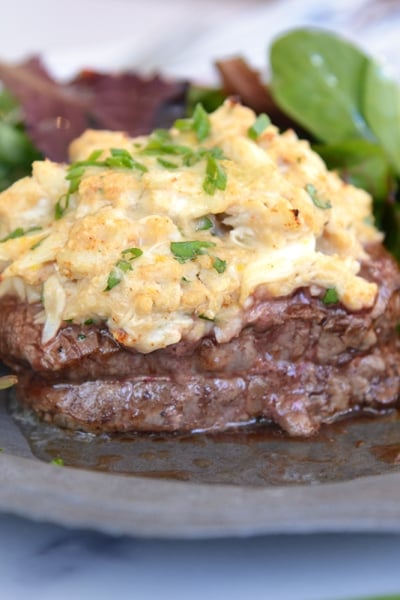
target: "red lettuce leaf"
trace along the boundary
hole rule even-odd
[[[34,58],[17,65],[0,64],[0,79],[5,87],[12,93],[21,105],[24,123],[27,133],[37,148],[47,157],[56,161],[67,161],[69,143],[87,128],[121,130],[133,136],[149,132],[156,127],[169,127],[176,118],[183,116],[185,112],[187,83],[180,81],[167,81],[157,75],[147,78],[131,73],[107,74],[90,71],[83,71],[72,81],[65,83],[59,83],[52,78],[38,58]]]

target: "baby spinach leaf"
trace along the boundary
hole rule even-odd
[[[390,252],[395,256],[398,261],[400,261],[400,203],[393,200],[382,205],[381,227],[385,233],[385,245]]]
[[[323,158],[329,169],[334,169],[338,171],[344,180],[368,191],[377,200],[381,200],[385,199],[393,188],[394,182],[394,173],[382,148],[378,145],[365,140],[353,139],[338,144],[324,145],[314,145],[313,149]]]
[[[276,39],[271,48],[270,57],[272,73],[271,90],[276,101],[283,110],[320,140],[333,144],[353,138],[373,139],[373,135],[363,115],[363,98],[365,77],[370,61],[358,48],[334,34],[319,30],[307,29],[299,29],[290,32]]]
[[[364,102],[364,110],[370,126],[372,130],[384,149],[397,174],[400,175],[400,87],[384,66],[376,61],[371,61],[367,68]]]

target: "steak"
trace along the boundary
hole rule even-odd
[[[250,307],[243,311],[241,334],[226,343],[217,343],[212,335],[193,342],[184,341],[144,355],[118,343],[103,324],[78,325],[66,322],[54,338],[45,344],[41,342],[41,325],[36,322],[42,308],[41,304],[27,304],[7,295],[0,302],[0,356],[18,375],[17,395],[23,404],[33,409],[41,418],[65,427],[97,432],[221,430],[260,419],[276,423],[292,436],[308,436],[317,431],[320,425],[359,411],[379,412],[397,405],[400,391],[400,340],[396,329],[400,319],[400,275],[397,265],[380,244],[367,249],[372,259],[362,266],[361,276],[378,284],[378,294],[373,308],[353,313],[340,304],[326,304],[308,289],[299,289],[290,297],[268,298],[261,286],[257,291]]]

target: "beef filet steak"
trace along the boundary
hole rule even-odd
[[[380,411],[397,405],[400,388],[400,342],[396,328],[400,318],[400,277],[397,265],[380,244],[368,249],[373,260],[363,265],[362,275],[380,286],[376,302],[371,309],[351,313],[340,304],[326,304],[307,289],[299,289],[289,297],[267,298],[260,287],[257,291],[252,304],[243,314],[243,326],[240,334],[229,342],[218,344],[212,336],[193,343],[183,341],[144,355],[118,343],[110,334],[105,326],[93,324],[81,326],[65,323],[54,339],[45,344],[41,343],[41,326],[35,323],[35,316],[40,310],[40,305],[23,303],[10,296],[1,299],[0,322],[0,352],[2,359],[19,374],[18,397],[48,422],[89,431],[182,431],[222,429],[260,419],[275,422],[292,436],[309,436],[321,426],[354,411]]]

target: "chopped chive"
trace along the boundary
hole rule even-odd
[[[194,259],[195,257],[204,253],[205,249],[216,246],[216,244],[212,242],[208,242],[204,241],[195,240],[193,241],[175,242],[171,242],[170,247],[171,251],[175,258],[178,262],[183,263]]]
[[[316,188],[313,184],[309,183],[305,185],[305,189],[315,206],[321,209],[328,209],[332,207],[332,206],[329,200],[326,200],[320,197],[318,192]]]
[[[198,317],[199,318],[203,320],[205,320],[211,322],[215,322],[215,318],[212,318],[208,317],[204,314],[199,314]]]
[[[58,220],[62,218],[69,206],[69,193],[62,195],[61,197],[57,202],[55,206],[55,219]]]
[[[179,130],[177,131],[186,132],[191,131],[193,128],[193,120],[190,118],[180,118],[182,119],[177,119],[174,123],[174,127]]]
[[[142,151],[142,154],[154,155],[165,154],[173,155],[178,156],[182,156],[193,153],[193,150],[188,146],[177,144],[170,140],[151,136],[147,144]]]
[[[94,322],[95,322],[93,318],[90,318],[84,321],[84,325],[86,325],[86,326],[94,324]]]
[[[248,137],[255,141],[265,130],[269,126],[271,122],[269,117],[265,113],[261,113],[256,119],[252,126],[248,130]]]
[[[121,270],[124,274],[125,273],[132,270],[132,266],[130,262],[126,260],[120,259],[116,264],[116,268]]]
[[[106,288],[105,287],[104,291],[109,291],[112,289],[121,282],[121,273],[115,269],[113,269],[109,274],[108,276]]]
[[[133,270],[131,263],[131,261],[137,258],[143,254],[142,250],[138,248],[132,247],[133,248],[128,248],[122,251],[121,254],[124,258],[118,260],[114,267],[111,271],[108,276],[106,288],[105,287],[104,291],[108,291],[112,289],[120,283],[122,279],[123,274]]]
[[[81,340],[85,340],[86,339],[86,335],[81,333],[79,333],[77,337],[77,339],[81,341]]]
[[[57,466],[64,466],[64,460],[60,457],[55,457],[55,458],[51,460],[51,464]]]
[[[38,226],[34,226],[26,230],[20,227],[19,227],[14,230],[9,234],[0,240],[0,243],[3,243],[9,240],[14,239],[25,236],[27,234],[32,232],[41,230],[42,228]]]
[[[196,105],[191,118],[183,119],[179,119],[175,121],[174,126],[177,129],[182,132],[194,131],[199,142],[203,141],[209,136],[210,130],[210,120],[208,115],[201,103],[196,104]]]
[[[143,251],[140,249],[136,247],[132,247],[124,250],[121,253],[126,259],[130,261],[135,259],[143,255]]]
[[[322,302],[326,305],[334,304],[338,303],[339,299],[339,297],[336,289],[334,288],[327,288],[327,289],[322,299]]]
[[[167,160],[160,157],[157,157],[157,162],[162,166],[165,168],[170,169],[174,169],[178,168],[178,164],[175,163]]]
[[[46,236],[42,238],[37,242],[30,247],[30,250],[34,250],[40,246],[49,236]]]
[[[205,140],[209,136],[210,130],[210,120],[208,114],[200,103],[198,103],[195,108],[193,114],[193,128],[196,134],[198,141],[201,142]]]
[[[114,148],[110,149],[110,155],[103,161],[98,160],[103,152],[101,149],[93,151],[87,159],[73,163],[68,167],[65,178],[69,183],[68,191],[58,201],[55,206],[55,219],[57,220],[63,217],[69,206],[69,200],[71,195],[78,191],[83,175],[88,167],[120,168],[134,170],[144,173],[148,171],[147,167],[133,158],[133,156],[125,149]]]
[[[213,266],[214,269],[220,274],[221,274],[224,272],[225,272],[227,264],[225,260],[223,260],[218,257],[214,257]]]
[[[207,157],[206,176],[203,183],[203,188],[206,193],[210,195],[213,195],[217,189],[222,190],[226,189],[227,182],[227,178],[226,173],[222,166],[218,164],[217,160],[213,155],[208,155]]]
[[[211,229],[213,227],[213,223],[209,217],[205,216],[197,220],[196,225],[195,227],[196,231],[202,231]]]

